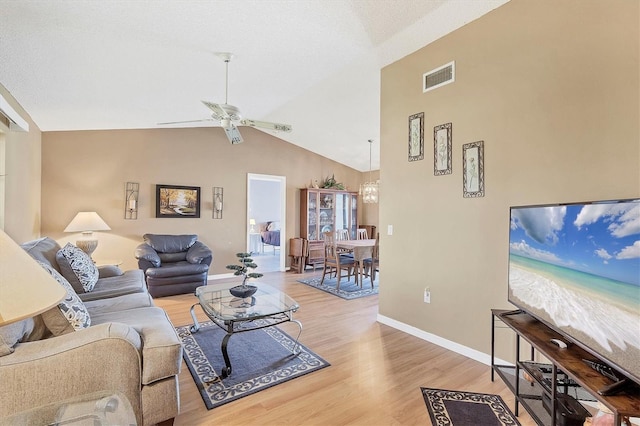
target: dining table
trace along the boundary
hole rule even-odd
[[[358,269],[356,273],[356,280],[362,288],[362,279],[364,275],[364,260],[372,258],[374,248],[376,243],[376,239],[358,239],[356,240],[340,240],[336,241],[336,247],[340,249],[347,250],[352,253],[355,262]],[[372,289],[374,285],[370,277]]]

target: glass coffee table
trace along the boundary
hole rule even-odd
[[[199,331],[200,325],[196,318],[194,310],[198,304],[210,320],[227,332],[222,341],[221,348],[225,364],[221,374],[222,379],[227,377],[233,372],[227,350],[227,345],[230,338],[233,334],[269,327],[286,322],[293,322],[298,325],[299,331],[293,349],[294,355],[298,348],[298,340],[302,331],[302,325],[300,321],[293,319],[293,313],[299,309],[298,303],[286,294],[266,284],[252,283],[259,289],[252,296],[244,298],[237,298],[230,293],[229,289],[238,285],[237,283],[196,287],[195,295],[199,302],[191,306],[190,311],[194,324],[189,328],[193,334]]]
[[[136,418],[133,408],[125,395],[119,392],[105,390],[92,393],[87,393],[47,404],[31,408],[25,411],[19,412],[7,417],[0,416],[0,425],[54,425],[58,426],[67,425],[79,426],[86,425],[116,426],[131,425],[136,425]]]

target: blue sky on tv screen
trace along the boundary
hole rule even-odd
[[[596,203],[583,205],[543,206],[515,208],[511,209],[510,252],[514,254],[616,280],[640,286],[640,199],[635,201]]]

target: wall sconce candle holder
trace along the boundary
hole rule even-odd
[[[139,183],[131,182],[127,182],[125,188],[125,214],[124,218],[127,219],[136,220],[138,216],[138,207],[139,187]]]
[[[223,189],[222,187],[213,187],[213,219],[222,219],[223,207],[224,200]]]

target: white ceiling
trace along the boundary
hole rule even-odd
[[[246,118],[291,124],[294,132],[275,134],[280,138],[361,171],[369,170],[369,139],[373,139],[373,169],[379,168],[379,125],[380,69],[499,6],[509,0],[162,0],[0,0],[0,81],[22,105],[42,131],[68,130],[157,128],[159,122],[209,118],[207,109],[199,100],[224,103],[224,64],[214,52],[232,52],[235,56],[230,64],[229,103],[238,106]],[[199,126],[217,126],[209,121]]]

